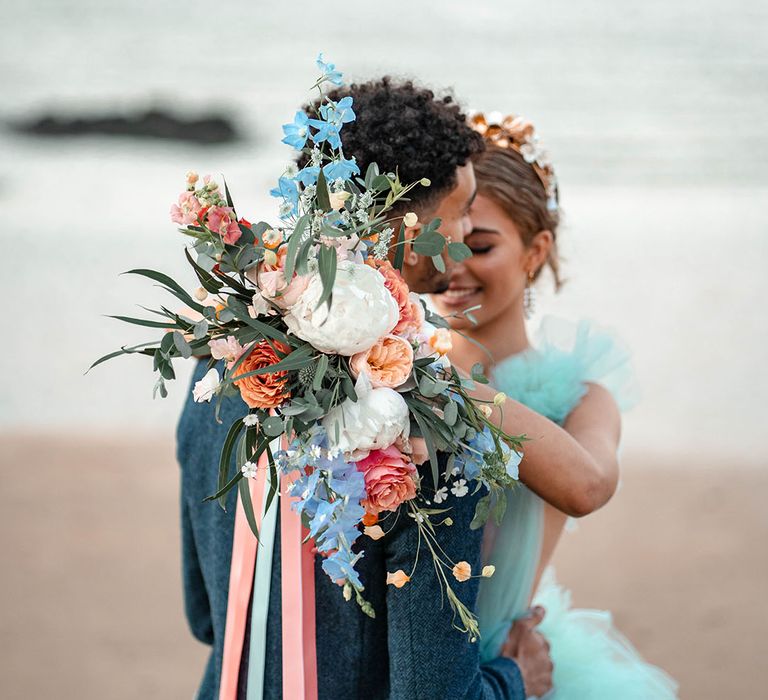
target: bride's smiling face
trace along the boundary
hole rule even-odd
[[[448,291],[431,297],[441,315],[447,316],[477,305],[482,307],[472,312],[478,323],[475,327],[464,315],[448,319],[452,328],[463,330],[484,325],[508,314],[515,306],[522,314],[522,299],[528,276],[528,271],[538,269],[540,254],[535,245],[526,249],[518,228],[501,207],[488,197],[478,193],[470,211],[472,229],[463,241],[472,249],[473,255],[453,268]]]

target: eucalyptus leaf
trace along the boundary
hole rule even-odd
[[[324,173],[322,169],[320,169],[316,186],[316,196],[318,205],[323,212],[331,211],[331,207],[327,181]]]
[[[271,416],[262,421],[261,426],[264,434],[270,437],[276,437],[284,433],[284,426],[282,418],[275,416]]]
[[[448,253],[452,260],[456,262],[460,262],[472,256],[473,254],[471,249],[463,242],[452,242],[448,244]]]
[[[327,302],[330,309],[337,268],[337,258],[336,249],[331,246],[321,245],[319,250],[318,265],[318,269],[322,284],[322,293],[315,308],[319,308],[322,304]]]
[[[441,273],[446,273],[446,267],[442,255],[434,255],[431,259],[435,268]]]
[[[190,345],[184,337],[182,333],[177,330],[173,331],[173,337],[174,343],[179,352],[184,359],[189,359],[192,355],[192,349]]]
[[[445,246],[446,240],[442,235],[433,231],[422,231],[412,242],[413,249],[417,254],[432,257],[441,254]]]

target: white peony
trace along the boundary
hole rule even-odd
[[[216,369],[210,369],[203,378],[194,384],[193,393],[193,398],[195,402],[210,402],[219,387],[220,381],[219,375]]]
[[[371,450],[388,448],[399,438],[408,438],[410,428],[409,411],[406,403],[399,393],[389,388],[372,388],[366,375],[359,375],[355,385],[358,401],[354,402],[347,398],[339,405],[332,409],[322,421],[322,425],[326,432],[330,446],[344,452],[353,462],[366,457]]]
[[[384,277],[374,268],[349,261],[343,261],[338,264],[330,311],[326,302],[316,309],[317,303],[322,294],[322,281],[318,272],[312,275],[307,287],[285,316],[284,319],[290,331],[320,351],[348,356],[370,349],[379,339],[390,332],[400,319],[398,305],[384,284]]]

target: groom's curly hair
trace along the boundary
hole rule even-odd
[[[344,153],[347,158],[354,156],[363,176],[370,162],[376,162],[381,172],[398,172],[403,184],[427,178],[431,181],[431,187],[417,187],[409,193],[410,202],[400,208],[413,208],[414,204],[427,211],[456,186],[456,170],[485,148],[482,138],[468,126],[466,116],[450,93],[439,97],[430,89],[418,86],[410,80],[400,82],[388,76],[379,79],[333,89],[326,93],[326,97],[336,102],[347,96],[352,96],[356,120],[345,124],[340,134]],[[303,107],[306,113],[315,114],[320,104],[319,99]],[[299,167],[304,167],[309,160],[305,153],[297,160]]]

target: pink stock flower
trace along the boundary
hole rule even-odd
[[[185,191],[179,195],[178,204],[173,204],[170,212],[172,221],[179,224],[186,225],[195,223],[202,207],[200,203],[193,192]]]
[[[211,354],[214,359],[221,360],[225,360],[230,368],[240,357],[244,351],[243,346],[237,341],[235,337],[230,335],[226,338],[213,339],[208,343],[211,350]]]
[[[245,275],[253,283],[258,286],[263,296],[271,301],[281,308],[287,309],[294,305],[309,283],[310,279],[308,275],[294,275],[289,284],[286,280],[284,273],[285,262],[287,251],[287,245],[282,245],[276,253],[277,261],[274,265],[264,262],[246,271]]]
[[[394,445],[382,450],[372,450],[366,458],[356,462],[357,469],[364,474],[367,497],[361,503],[367,512],[378,515],[382,511],[393,511],[402,503],[416,497],[416,486],[413,478],[416,473],[416,468]]]
[[[230,207],[213,206],[207,211],[207,225],[210,230],[220,235],[225,244],[232,245],[236,243],[242,235],[236,220],[234,218],[234,210]]]

